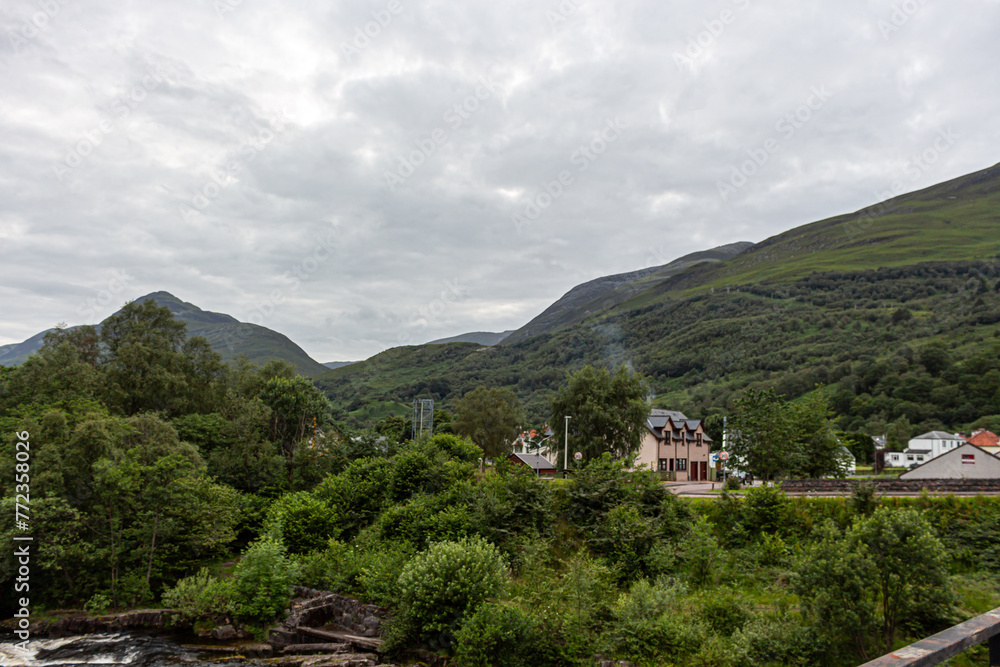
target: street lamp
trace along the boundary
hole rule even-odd
[[[568,423],[571,418],[572,417],[567,415],[563,418],[565,419],[564,432],[565,439],[564,462],[564,479],[566,476],[566,472],[568,469]]]

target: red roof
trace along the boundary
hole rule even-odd
[[[966,439],[968,443],[981,447],[996,447],[1000,441],[1000,436],[988,430],[978,430],[968,437]]]

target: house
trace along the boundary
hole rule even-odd
[[[841,446],[839,449],[838,461],[843,472],[847,475],[851,475],[856,474],[856,458],[847,447]]]
[[[556,473],[556,467],[546,459],[536,454],[513,453],[509,455],[508,460],[515,465],[521,465],[529,467],[540,477],[554,477]]]
[[[635,462],[636,467],[644,466],[676,481],[710,481],[709,463],[712,440],[705,432],[702,420],[690,420],[681,412],[662,409],[652,409],[646,421],[642,443]]]
[[[887,452],[885,456],[885,465],[892,467],[909,467],[922,464],[943,454],[955,450],[965,443],[965,439],[958,435],[940,431],[931,431],[909,440],[907,448],[902,452]]]
[[[513,443],[513,453],[537,454],[544,458],[548,459],[556,457],[559,452],[559,443],[552,443],[551,439],[554,433],[550,427],[545,426],[542,432],[533,429],[520,433]]]
[[[952,449],[937,457],[931,459],[899,476],[899,480],[940,479],[1000,479],[1000,458],[972,444],[966,443],[956,448]]]
[[[968,443],[978,447],[994,455],[1000,455],[1000,436],[986,429],[980,429],[973,432],[969,437],[965,438]]]

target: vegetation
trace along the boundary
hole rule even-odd
[[[623,364],[613,374],[606,369],[587,366],[569,376],[567,383],[551,398],[552,426],[555,442],[563,442],[567,425],[565,417],[571,417],[568,426],[574,448],[589,460],[608,453],[620,458],[627,458],[635,454],[640,447],[649,410],[647,399],[648,387],[644,378],[631,372]]]

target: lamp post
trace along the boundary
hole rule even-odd
[[[565,419],[564,425],[564,438],[565,442],[564,459],[564,479],[566,476],[566,472],[568,469],[568,423],[571,418],[572,417],[567,415],[563,418]]]

